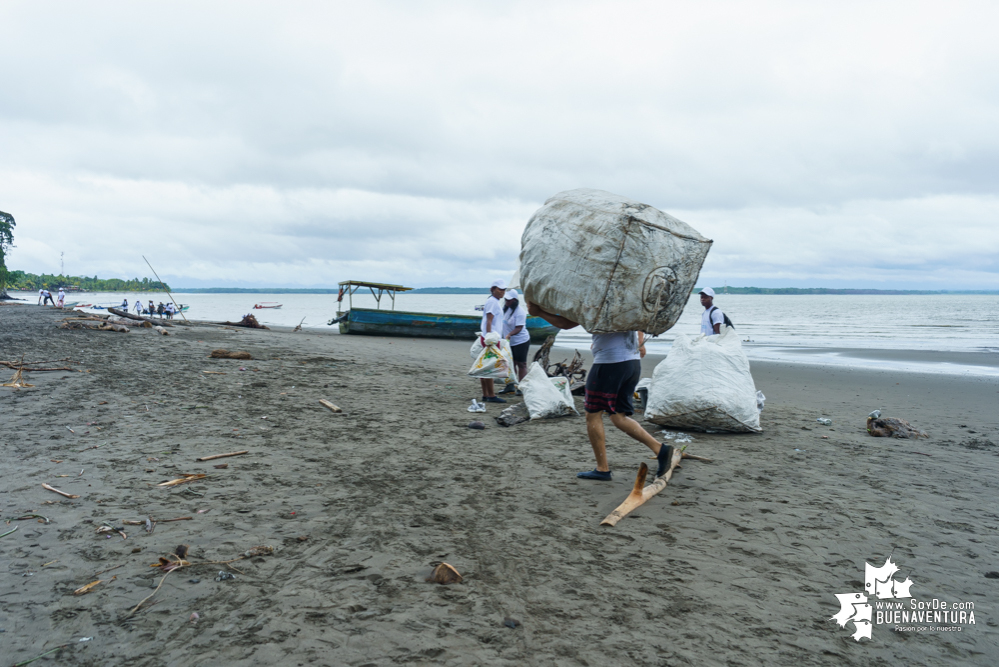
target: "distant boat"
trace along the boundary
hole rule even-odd
[[[276,309],[281,308],[283,304],[276,302],[259,302],[252,307],[255,309]]]
[[[481,315],[460,315],[397,311],[393,310],[395,293],[412,289],[395,285],[389,285],[356,281],[340,282],[341,292],[338,304],[344,295],[350,297],[358,288],[365,287],[369,288],[379,304],[381,296],[387,294],[392,300],[392,310],[354,308],[349,300],[349,311],[337,311],[337,317],[328,324],[338,324],[341,334],[445,338],[472,340],[478,335],[481,323]],[[532,342],[542,342],[550,335],[555,334],[560,330],[541,318],[527,317],[527,327]]]

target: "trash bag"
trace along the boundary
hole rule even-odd
[[[655,369],[645,412],[645,419],[660,425],[686,430],[742,432],[760,432],[758,398],[748,362],[734,329],[724,326],[721,334],[710,336],[700,335],[694,338],[683,335],[677,336],[668,355]]]
[[[484,337],[485,347],[477,339],[472,351],[477,344],[481,350],[467,374],[481,379],[495,379],[512,381],[516,379],[511,349],[508,341],[501,338],[496,332],[491,332]]]
[[[600,190],[578,189],[555,194],[530,219],[523,234],[518,278],[526,300],[580,324],[589,332],[642,331],[654,335],[664,332],[675,324],[687,302],[712,242],[685,223],[652,207]]]
[[[533,362],[526,376],[519,382],[519,388],[523,393],[524,401],[531,419],[550,418],[578,414],[570,391],[568,378],[562,377],[548,377],[544,370],[539,363]]]

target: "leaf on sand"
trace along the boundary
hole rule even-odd
[[[156,486],[160,487],[170,487],[200,479],[206,478],[207,474],[188,474],[180,478],[161,483]]]
[[[98,585],[104,582],[104,580],[96,580],[92,582],[75,590],[73,593],[75,595],[82,595],[88,593]],[[116,577],[112,577],[113,581]]]

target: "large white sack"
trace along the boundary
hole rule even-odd
[[[760,432],[757,395],[748,360],[733,328],[725,326],[719,335],[690,337],[681,334],[677,336],[668,355],[655,369],[645,412],[645,419],[654,423],[678,429],[703,431]]]
[[[650,206],[602,190],[578,189],[555,194],[530,219],[523,234],[518,278],[526,300],[581,324],[588,332],[642,331],[655,335],[666,331],[675,324],[687,302],[712,242],[685,223]]]
[[[569,379],[562,377],[548,377],[538,362],[533,362],[529,371],[518,385],[524,397],[524,401],[531,419],[559,417],[574,414],[578,414],[569,387]]]

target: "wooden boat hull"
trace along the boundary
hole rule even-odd
[[[370,309],[352,308],[339,323],[339,329],[341,334],[444,338],[462,339],[471,341],[477,336],[480,328],[481,316],[469,316]],[[555,334],[560,330],[541,318],[529,317],[527,323],[532,342],[542,342],[550,335]]]

